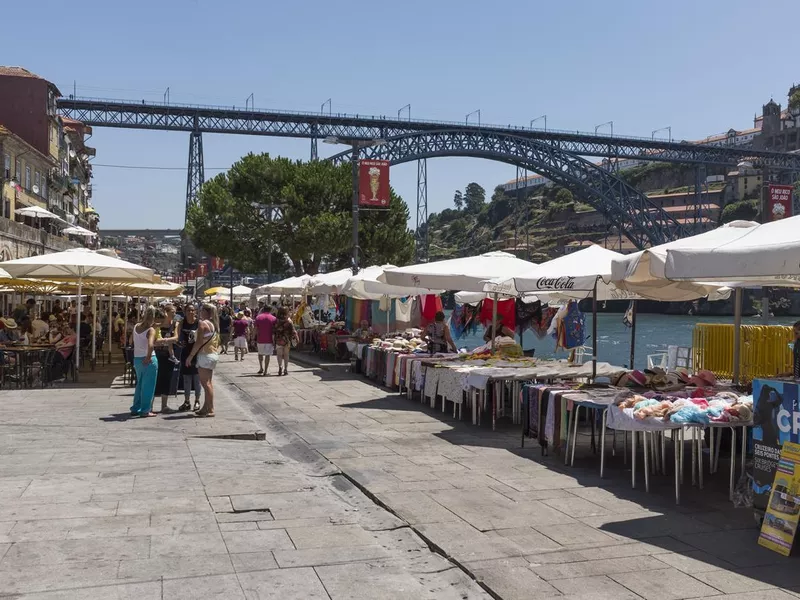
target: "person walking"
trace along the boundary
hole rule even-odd
[[[269,307],[264,305],[255,320],[255,326],[257,337],[257,346],[259,365],[258,375],[267,376],[270,359],[274,351],[274,338],[273,331],[277,318],[271,314]]]
[[[158,361],[158,371],[155,394],[161,397],[161,414],[169,414],[176,411],[168,406],[168,397],[177,393],[177,378],[180,372],[180,361],[176,360],[172,349],[179,338],[177,331],[178,323],[175,319],[175,307],[170,303],[166,303],[160,312],[158,325],[159,333],[155,342],[155,354]]]
[[[184,402],[177,410],[182,412],[192,410],[190,399],[192,389],[194,389],[195,397],[194,407],[196,411],[201,406],[199,401],[201,389],[199,376],[196,364],[182,360],[180,372],[183,379]],[[191,354],[197,338],[197,331],[199,326],[194,305],[188,304],[184,310],[184,317],[180,324],[179,334],[178,335],[182,349],[182,356],[187,357]]]
[[[278,375],[288,375],[288,364],[290,348],[293,340],[296,344],[298,337],[292,322],[288,317],[288,311],[285,307],[281,307],[278,311],[277,320],[273,328],[273,337],[276,351],[279,370]]]
[[[246,319],[243,312],[239,311],[236,315],[236,318],[233,322],[233,338],[235,362],[239,360],[239,355],[243,361],[247,350],[247,336],[249,328],[249,323]]]
[[[232,325],[232,320],[229,306],[224,306],[219,314],[220,338],[220,354],[228,354],[228,347],[230,340],[230,333]]]
[[[158,359],[153,355],[155,338],[155,331],[154,326],[156,313],[154,306],[146,307],[143,320],[135,325],[132,333],[133,343],[134,368],[136,372],[137,379],[134,396],[133,404],[130,409],[131,415],[143,417],[151,417],[156,415],[152,411],[152,405],[155,391],[158,368]]]
[[[201,309],[201,318],[197,332],[197,341],[186,360],[186,365],[190,364],[195,357],[201,385],[204,391],[204,402],[202,408],[195,411],[196,417],[214,417],[214,402],[213,373],[219,358],[219,327],[216,307],[212,304],[204,304]]]

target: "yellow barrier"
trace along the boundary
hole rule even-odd
[[[742,325],[740,344],[740,381],[747,382],[759,377],[772,377],[779,373],[786,373],[792,371],[792,354],[787,345],[793,341],[792,327],[783,326],[768,326]],[[693,332],[692,364],[695,371],[703,369],[713,372],[718,378],[731,379],[733,375],[733,348],[734,328],[732,324],[701,324],[696,325]]]

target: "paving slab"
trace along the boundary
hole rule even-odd
[[[249,600],[329,600],[329,596],[315,570],[311,568],[291,568],[285,569],[239,573],[237,577],[245,596]]]
[[[695,598],[712,596],[718,593],[716,589],[699,581],[698,579],[674,569],[666,569],[662,570],[637,570],[630,572],[610,574],[609,577],[626,588],[648,600],[681,600],[689,598]]]

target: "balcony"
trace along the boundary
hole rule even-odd
[[[23,257],[37,254],[57,252],[76,247],[78,245],[63,237],[50,234],[43,229],[39,229],[17,222],[8,219],[0,218],[0,238],[11,241],[12,254],[16,254],[16,257]]]

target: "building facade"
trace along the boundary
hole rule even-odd
[[[80,122],[61,119],[56,110],[56,100],[60,95],[58,87],[24,68],[0,66],[0,158],[3,168],[0,189],[0,258],[8,259],[61,250],[78,245],[95,246],[97,237],[72,236],[62,233],[70,225],[96,231],[99,217],[91,206],[91,159],[96,152],[83,143],[92,130]],[[54,214],[55,218],[31,218],[19,214],[20,209],[33,206],[45,209]]]

